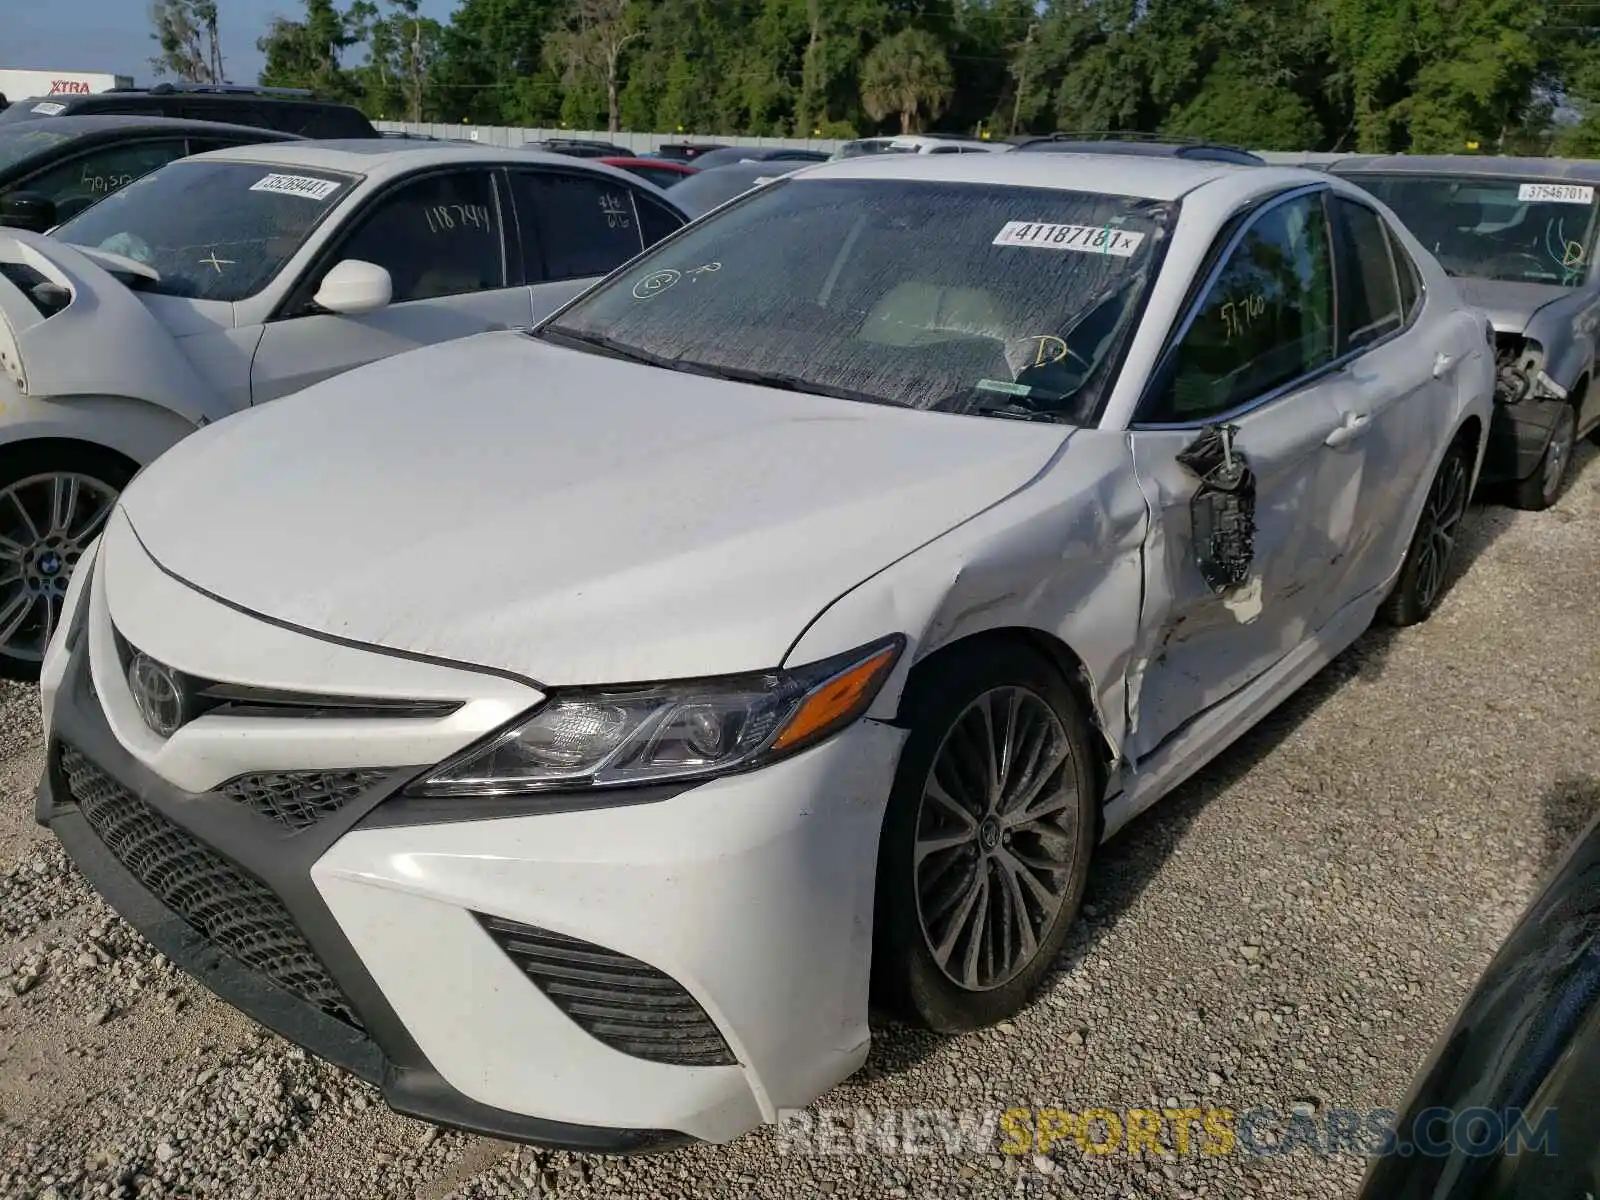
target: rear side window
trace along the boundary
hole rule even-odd
[[[1405,319],[1398,275],[1382,219],[1372,208],[1337,195],[1332,197],[1341,271],[1340,341],[1343,351],[1356,351],[1388,336],[1403,326]]]
[[[605,275],[640,252],[645,244],[633,190],[621,183],[596,177],[551,173],[513,172],[510,183],[522,227],[528,280],[556,281]],[[534,256],[542,251],[542,265]]]
[[[187,144],[181,138],[118,144],[93,150],[30,177],[18,184],[16,190],[44,195],[55,203],[57,222],[65,222],[100,200],[169,162],[184,157]]]
[[[646,196],[636,196],[636,207],[639,217],[642,237],[645,247],[653,245],[677,230],[685,223],[681,217]]]
[[[1397,268],[1400,300],[1405,319],[1409,321],[1414,315],[1421,299],[1422,290],[1420,272],[1410,255],[1393,231],[1385,227],[1392,254]]]

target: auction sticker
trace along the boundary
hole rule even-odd
[[[39,114],[52,116],[59,115],[65,111],[66,105],[56,102],[41,102],[33,106],[31,111]]]
[[[1021,221],[1007,222],[991,243],[998,246],[1026,246],[1125,257],[1132,257],[1144,239],[1144,233],[1097,226]]]
[[[337,191],[341,185],[335,181],[306,176],[273,173],[267,175],[252,185],[249,190],[292,195],[319,201],[324,200]]]
[[[1595,189],[1591,186],[1564,184],[1525,183],[1519,186],[1518,197],[1519,202],[1540,201],[1588,205],[1593,201]]]

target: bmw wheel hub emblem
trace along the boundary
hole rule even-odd
[[[127,679],[136,706],[147,726],[160,737],[169,737],[183,725],[187,717],[187,700],[181,678],[175,670],[141,652],[136,652],[129,663]]]

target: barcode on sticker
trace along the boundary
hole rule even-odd
[[[335,181],[306,176],[273,173],[267,175],[252,185],[249,190],[292,195],[320,201],[327,198],[339,189],[340,184]]]
[[[1518,198],[1519,202],[1530,202],[1541,201],[1578,204],[1590,204],[1594,198],[1594,190],[1592,186],[1566,184],[1524,183],[1519,187]]]
[[[1126,257],[1134,255],[1146,235],[1141,232],[1121,230],[1109,227],[1021,221],[1007,222],[991,243],[998,246],[1027,246]]]

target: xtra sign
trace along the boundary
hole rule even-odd
[[[51,81],[50,94],[79,94],[86,95],[91,93],[91,88],[88,82],[80,80],[60,79]]]

